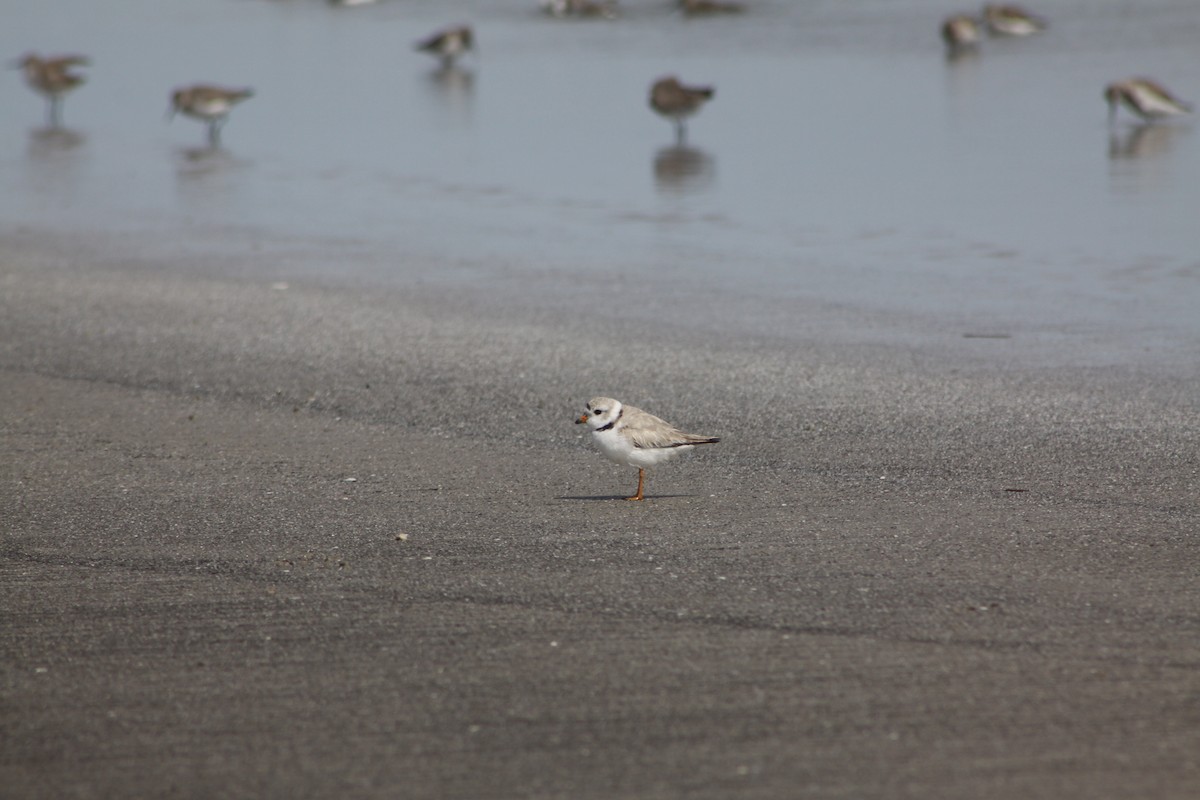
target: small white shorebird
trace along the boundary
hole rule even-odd
[[[586,424],[590,427],[593,440],[605,456],[614,462],[639,468],[639,476],[636,494],[624,499],[635,501],[644,500],[643,488],[646,469],[669,460],[699,444],[717,443],[719,438],[683,432],[661,419],[637,408],[608,397],[594,397],[586,404],[587,411],[576,420],[576,424]]]
[[[676,142],[681,145],[686,141],[686,118],[693,115],[714,96],[715,91],[713,87],[705,86],[685,86],[674,76],[668,76],[658,80],[652,85],[649,98],[649,105],[657,113],[673,121],[676,128]]]
[[[1192,106],[1178,99],[1159,83],[1151,79],[1143,78],[1131,78],[1109,84],[1105,89],[1104,96],[1109,106],[1109,115],[1110,123],[1115,121],[1119,105],[1123,104],[1143,119],[1149,121],[1192,112]]]
[[[991,4],[983,6],[983,17],[990,33],[994,35],[1019,37],[1031,35],[1045,30],[1047,26],[1046,20],[1032,13],[1019,6],[1011,4],[1003,5],[996,5]]]
[[[208,85],[195,85],[190,87],[175,90],[171,97],[171,104],[168,114],[168,120],[177,112],[207,123],[209,144],[214,148],[219,145],[220,131],[234,105],[252,96],[254,92],[250,89],[229,89]]]
[[[444,67],[450,67],[458,57],[467,51],[474,49],[474,36],[473,29],[467,25],[461,25],[437,31],[414,45],[417,50],[430,53],[440,58]]]

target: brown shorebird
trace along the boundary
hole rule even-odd
[[[439,31],[416,43],[416,50],[430,53],[440,58],[444,67],[448,67],[453,64],[456,59],[467,51],[474,49],[474,36],[472,28],[466,25],[461,25]]]
[[[175,90],[172,94],[168,118],[177,113],[208,123],[208,139],[210,146],[215,147],[219,145],[220,131],[234,105],[252,96],[253,92],[250,88],[240,89],[230,89],[207,85],[196,85]]]
[[[982,38],[981,27],[978,20],[968,15],[962,14],[957,14],[944,19],[941,28],[941,35],[950,53],[959,53],[970,50],[978,46]]]
[[[47,98],[47,125],[52,128],[60,128],[62,99],[66,93],[76,88],[85,81],[84,76],[72,71],[72,67],[83,66],[90,63],[87,57],[75,55],[53,57],[44,59],[35,54],[30,53],[18,60],[14,66],[22,70],[25,78],[30,87]]]
[[[983,7],[983,15],[986,26],[991,34],[1001,36],[1012,36],[1017,37],[1031,35],[1045,30],[1047,26],[1045,19],[1031,13],[1020,6],[1011,4],[1001,5],[994,5],[990,4]]]
[[[1151,79],[1142,77],[1128,79],[1109,84],[1104,91],[1104,96],[1109,106],[1109,115],[1110,123],[1116,120],[1119,105],[1123,105],[1147,122],[1192,112],[1192,106],[1175,97],[1165,87]]]
[[[642,410],[607,397],[595,397],[586,404],[586,412],[576,420],[576,424],[587,424],[591,430],[592,438],[602,453],[613,462],[639,468],[637,493],[624,499],[634,501],[644,500],[643,490],[646,468],[659,464],[693,449],[695,445],[719,442],[719,438],[683,432],[661,419]]]
[[[685,118],[697,113],[702,106],[713,97],[715,91],[713,87],[692,87],[683,85],[674,75],[659,79],[652,85],[649,100],[650,107],[659,114],[672,120],[676,127],[676,135],[677,143],[682,144],[686,138]]]

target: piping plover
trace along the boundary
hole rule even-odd
[[[14,66],[22,70],[26,81],[30,87],[47,98],[47,123],[50,128],[60,127],[62,98],[68,92],[82,84],[85,80],[84,76],[72,71],[72,67],[88,65],[89,61],[86,57],[75,55],[54,57],[44,59],[31,52],[15,62]]]
[[[1105,88],[1104,95],[1109,107],[1109,115],[1110,123],[1116,120],[1118,106],[1122,104],[1142,118],[1148,121],[1192,112],[1192,106],[1175,97],[1164,87],[1155,81],[1147,78],[1130,78],[1125,80],[1112,83]]]
[[[1003,5],[990,5],[983,6],[983,17],[990,33],[994,35],[1019,37],[1031,35],[1046,30],[1047,24],[1044,19],[1031,13],[1020,6],[1011,4]]]
[[[945,19],[941,27],[941,35],[951,53],[958,53],[975,48],[981,42],[981,30],[978,20],[968,15],[962,14],[956,14]]]
[[[175,90],[171,96],[171,104],[168,114],[168,120],[177,112],[207,123],[209,144],[215,148],[219,143],[220,130],[234,105],[254,95],[252,89],[229,89],[208,85],[195,85],[190,87]]]
[[[439,31],[416,43],[416,50],[430,53],[440,58],[444,66],[450,66],[457,57],[474,48],[474,36],[472,28],[466,25],[460,25]]]
[[[624,499],[638,501],[644,499],[643,489],[646,468],[665,462],[684,452],[692,450],[695,445],[719,442],[719,438],[687,433],[683,432],[661,419],[637,408],[608,397],[596,397],[587,402],[586,412],[576,420],[576,424],[586,424],[590,427],[593,440],[605,456],[614,462],[639,468],[639,476],[636,494]]]
[[[685,86],[674,76],[667,76],[656,81],[651,88],[649,102],[652,109],[661,115],[671,119],[675,123],[677,143],[682,145],[686,137],[685,119],[694,114],[709,100],[713,97],[715,91],[713,87]]]

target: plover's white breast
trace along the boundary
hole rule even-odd
[[[593,437],[598,447],[605,456],[616,463],[642,468],[650,467],[668,461],[683,452],[695,449],[690,444],[672,447],[637,447],[629,437],[622,434],[617,428],[606,431],[593,431]]]

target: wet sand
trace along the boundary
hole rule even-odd
[[[0,778],[8,796],[757,797],[1193,798],[1200,790],[1200,529],[1197,376],[1170,357],[1033,356],[1029,335],[929,324],[911,338],[854,337],[817,321],[785,336],[737,332],[654,312],[654,298],[628,291],[629,308],[514,300],[492,286],[287,284],[222,261],[187,265],[115,260],[9,236],[0,259],[0,406],[3,410],[2,751]],[[687,428],[724,437],[720,445],[650,474],[647,503],[622,503],[637,475],[602,460],[570,422],[588,396],[604,392],[626,398]]]

